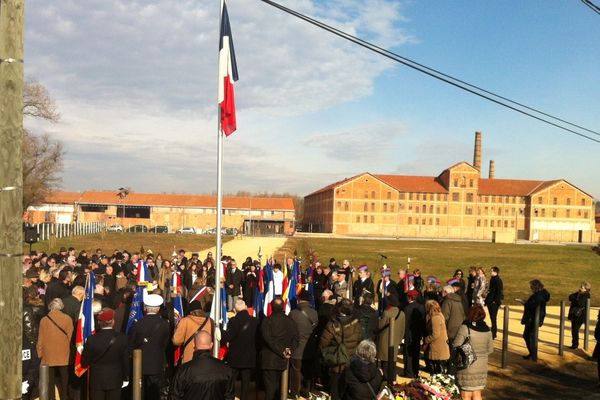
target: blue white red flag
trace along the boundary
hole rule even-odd
[[[81,366],[81,357],[84,345],[88,337],[95,333],[95,325],[93,313],[93,301],[95,285],[95,275],[89,272],[86,279],[85,296],[80,308],[79,316],[76,328],[76,348],[74,372],[79,377],[83,375],[86,371],[88,369]]]
[[[286,313],[297,307],[298,291],[302,289],[301,282],[301,278],[299,278],[300,272],[300,261],[297,259],[295,259],[293,264],[290,278],[289,283],[288,294],[286,306]]]
[[[253,306],[253,314],[255,318],[260,318],[264,315],[263,311],[264,281],[263,283],[264,277],[264,269],[260,269],[258,272],[258,283],[255,289],[255,294]]]
[[[138,286],[135,293],[132,301],[127,323],[126,334],[128,334],[135,323],[143,318],[144,314],[143,313],[143,304],[144,292],[145,288],[141,286]]]
[[[264,288],[263,313],[267,317],[271,315],[271,303],[274,298],[274,291],[275,293],[274,284],[273,267],[268,261],[263,269],[264,271]]]
[[[208,293],[208,289],[205,285],[204,287],[200,288],[192,297],[189,301],[189,303],[192,303],[194,301],[200,300],[204,295]]]
[[[236,117],[234,87],[234,82],[238,80],[238,74],[234,49],[232,34],[226,4],[224,0],[221,12],[220,34],[219,49],[219,82],[218,101],[220,109],[220,122],[221,128],[227,137],[236,130]]]
[[[226,330],[227,328],[228,319],[227,314],[227,295],[225,287],[220,289],[221,305],[222,330]]]
[[[149,278],[150,276],[147,264],[145,261],[139,260],[136,265],[138,282],[148,282],[152,281]]]

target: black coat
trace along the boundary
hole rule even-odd
[[[24,334],[22,340],[22,382],[28,381],[29,385],[28,393],[31,393],[37,385],[38,377],[39,365],[40,361],[37,355],[35,343],[30,342]],[[22,398],[26,398],[25,396]]]
[[[61,281],[56,280],[52,280],[47,286],[44,299],[45,299],[45,304],[46,308],[51,301],[55,298],[59,298],[62,299],[69,296],[71,294],[71,290],[68,285]]]
[[[550,293],[545,289],[536,292],[531,295],[524,305],[524,312],[522,317],[521,324],[533,328],[536,309],[539,305],[540,309],[539,327],[542,327],[546,314],[546,304],[550,298]]]
[[[489,290],[485,300],[486,305],[494,304],[498,306],[502,304],[503,296],[504,298],[503,291],[503,283],[500,277],[498,275],[492,276],[489,282]]]
[[[82,302],[73,296],[71,295],[63,299],[64,309],[63,307],[62,312],[68,315],[74,322],[78,320],[81,304]]]
[[[569,295],[570,307],[569,306],[568,318],[571,322],[580,323],[581,325],[585,320],[585,310],[587,303],[587,301],[590,297],[590,293],[578,291]]]
[[[353,289],[352,294],[354,299],[354,303],[355,307],[358,307],[360,303],[359,302],[364,290],[368,291],[374,295],[374,284],[371,278],[367,277],[363,282],[360,278],[353,283]]]
[[[239,296],[241,293],[241,285],[243,278],[243,272],[236,268],[234,272],[230,269],[227,270],[226,285],[226,290],[228,295],[235,296]],[[233,284],[233,288],[228,287]]]
[[[289,316],[295,323],[298,329],[299,339],[298,346],[292,353],[292,359],[302,360],[303,359],[307,360],[316,358],[318,341],[315,335],[318,323],[318,315],[308,302],[301,302],[296,309],[292,310],[289,314]]]
[[[359,320],[362,330],[362,339],[367,339],[373,341],[375,341],[378,328],[378,315],[377,311],[370,306],[365,304],[359,306],[354,309],[354,314],[355,318]]]
[[[168,321],[162,318],[157,314],[150,314],[135,323],[129,335],[131,349],[142,349],[142,375],[158,375],[163,373],[166,361],[165,349],[170,341],[170,329]]]
[[[600,319],[599,317],[595,327],[594,333],[594,337],[596,341],[596,344],[593,352],[592,357],[593,358],[597,360],[600,359]]]
[[[373,363],[368,363],[355,356],[351,360],[349,368],[344,369],[340,382],[340,397],[344,400],[354,400],[375,399],[373,393],[378,394],[383,381],[383,377],[377,366]],[[367,385],[370,384],[371,388]]]
[[[405,324],[405,335],[404,337],[406,345],[419,345],[423,337],[426,336],[426,314],[424,305],[416,301],[407,305],[404,310],[406,319]]]
[[[233,400],[235,392],[235,376],[231,368],[222,361],[211,357],[211,350],[199,350],[194,353],[192,360],[182,365],[176,375],[174,381],[170,399],[175,400]]]
[[[281,311],[273,314],[263,320],[260,328],[262,342],[261,340],[262,347],[260,351],[261,368],[264,370],[277,370],[282,371],[286,369],[287,363],[283,355],[284,349],[289,348],[293,351],[298,346],[299,338],[299,334],[295,322]]]
[[[229,344],[229,351],[227,357],[228,364],[233,368],[238,369],[254,369],[256,366],[256,336],[259,324],[257,319],[249,315],[246,309],[238,313],[230,319],[227,325],[227,330],[223,331],[222,342]]]
[[[109,390],[121,388],[123,381],[128,381],[129,371],[129,355],[127,345],[127,339],[125,335],[112,329],[98,329],[95,334],[87,338],[82,354],[82,366],[90,366],[90,388],[94,390]],[[115,342],[108,349],[109,343],[116,336]]]

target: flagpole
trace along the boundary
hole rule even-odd
[[[222,173],[223,141],[223,132],[221,126],[221,110],[219,104],[219,97],[217,93],[218,115],[217,121],[218,125],[217,134],[218,138],[217,165],[217,215],[216,224],[215,277],[215,290],[212,307],[212,311],[214,322],[218,326],[221,319],[221,276],[222,272],[221,255],[222,238],[221,236],[222,214]],[[217,338],[215,329],[214,345],[213,348],[213,357],[219,358],[220,340]],[[220,0],[219,19],[219,28],[222,22],[223,0]],[[217,66],[219,77],[219,56]],[[217,86],[221,85],[220,81]]]

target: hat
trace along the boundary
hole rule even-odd
[[[188,308],[188,313],[190,313],[193,311],[198,310],[202,310],[202,304],[200,303],[201,302],[196,300],[189,303]]]
[[[410,290],[407,292],[407,296],[410,297],[417,297],[419,296],[419,292],[416,290]]]
[[[39,277],[39,273],[37,271],[35,267],[30,267],[25,273],[25,277],[28,278],[37,278]]]
[[[114,310],[110,308],[105,308],[99,313],[98,317],[98,321],[102,321],[105,322],[110,321],[114,319]]]
[[[362,266],[358,267],[358,271],[361,272],[367,272],[368,270],[368,266],[366,265],[360,265]]]
[[[150,294],[144,297],[144,303],[146,306],[153,307],[158,307],[162,305],[163,304],[163,300],[162,296],[155,294]]]
[[[382,275],[383,277],[387,277],[391,276],[391,270],[387,269],[383,269],[385,270],[382,270]]]
[[[67,252],[67,249],[65,247],[61,247],[59,251],[59,252],[63,253],[61,252]]]
[[[298,297],[299,300],[304,301],[310,301],[310,295],[308,291],[304,290],[302,290]]]

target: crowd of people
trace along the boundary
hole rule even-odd
[[[23,259],[23,398],[35,398],[39,360],[50,367],[50,398],[54,398],[54,386],[62,399],[115,399],[131,397],[131,354],[134,349],[142,349],[143,399],[233,399],[236,394],[236,379],[241,381],[237,395],[243,400],[256,391],[264,391],[266,400],[279,399],[281,373],[289,369],[289,395],[294,398],[304,397],[317,388],[328,392],[333,400],[374,398],[386,383],[391,385],[398,376],[417,378],[420,372],[420,360],[424,357],[427,373],[455,375],[463,399],[480,399],[487,380],[488,356],[492,351],[497,332],[496,317],[503,300],[503,286],[499,267],[491,267],[488,277],[484,268],[471,268],[465,278],[461,268],[443,282],[434,276],[422,277],[420,270],[398,270],[396,280],[387,265],[375,272],[364,264],[355,268],[345,259],[340,266],[333,257],[327,264],[313,261],[304,269],[293,267],[297,260],[287,259],[281,264],[272,259],[266,266],[248,257],[239,267],[232,257],[224,256],[221,262],[224,274],[217,291],[215,261],[209,252],[203,260],[194,252],[189,259],[183,249],[169,257],[116,250],[108,255],[99,248],[91,256],[84,250],[61,248],[57,254],[33,254]],[[88,274],[94,274],[93,298],[95,333],[87,338],[81,350],[81,367],[88,370],[82,377],[75,374],[76,334],[81,318]],[[532,295],[526,302],[523,318],[525,343],[530,350],[535,309],[541,307],[541,325],[549,295],[539,280],[531,280]],[[142,264],[147,288],[144,297],[144,317],[134,322],[130,321],[133,297],[139,284]],[[470,341],[477,360],[465,368],[457,369],[452,361],[454,349]],[[228,316],[226,325],[211,318],[212,300],[223,289]],[[569,299],[579,307],[589,296],[589,284],[582,284],[582,288]],[[573,307],[569,315],[574,330],[579,330],[581,313]],[[286,296],[290,276],[295,274],[295,296]],[[262,299],[268,303],[257,309],[257,297],[272,289],[272,297]],[[221,359],[212,357],[215,338],[221,342]],[[173,300],[177,296],[183,300],[183,314],[178,312]],[[400,353],[404,361],[400,372],[395,366]],[[491,326],[486,325],[486,307],[490,316]],[[578,347],[578,337],[573,334],[573,347]],[[267,283],[266,270],[272,278]]]

